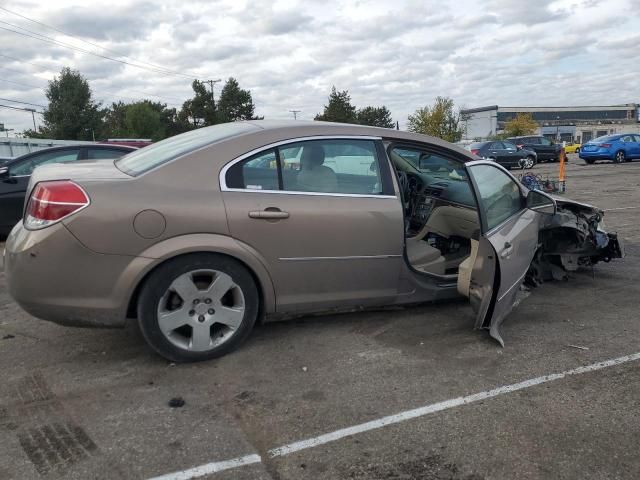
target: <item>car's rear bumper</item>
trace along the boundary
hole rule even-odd
[[[579,158],[584,159],[597,159],[612,160],[613,158],[613,153],[609,152],[588,152],[580,151],[579,156]]]
[[[22,308],[36,317],[64,325],[77,326],[114,327],[124,326],[129,299],[139,277],[152,260],[138,257],[99,254],[86,248],[60,223],[42,230],[27,231],[20,222],[14,227],[6,241],[4,264],[9,293]]]

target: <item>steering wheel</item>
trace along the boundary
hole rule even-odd
[[[403,171],[399,170],[397,171],[399,184],[402,194],[403,200],[408,202],[409,198],[409,179],[407,173]]]

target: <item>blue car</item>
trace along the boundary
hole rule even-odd
[[[640,135],[636,134],[618,134],[599,137],[583,144],[579,152],[579,157],[589,164],[593,164],[597,160],[610,160],[616,163],[621,163],[640,158]]]

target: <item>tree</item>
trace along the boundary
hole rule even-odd
[[[218,104],[218,119],[222,122],[229,122],[241,120],[246,120],[257,119],[259,118],[254,116],[255,106],[253,103],[251,92],[240,88],[238,81],[231,76],[226,82],[222,90]]]
[[[511,137],[535,134],[538,128],[538,124],[533,119],[531,113],[517,113],[515,117],[509,120],[505,124],[504,131],[507,137]]]
[[[386,128],[395,128],[396,124],[391,117],[391,113],[385,106],[379,107],[367,106],[357,111],[356,117],[359,124]]]
[[[427,106],[417,109],[413,115],[409,115],[408,120],[408,130],[412,132],[420,133],[437,137],[450,142],[457,142],[462,138],[463,132],[460,123],[460,114],[454,111],[454,103],[451,98],[437,96],[435,103],[432,107]]]
[[[100,108],[100,104],[93,101],[92,94],[87,80],[77,71],[64,67],[58,77],[48,83],[46,93],[49,103],[43,114],[44,124],[40,130],[42,135],[54,139],[79,140],[92,140],[101,127],[103,113]]]
[[[334,85],[328,99],[328,104],[324,106],[324,110],[322,114],[317,114],[314,119],[318,121],[323,121],[347,123],[357,123],[356,107],[351,104],[350,96],[347,90],[339,92],[336,89]]]
[[[164,127],[161,121],[160,114],[156,108],[155,110],[149,101],[141,101],[127,106],[125,117],[125,124],[131,137],[136,138],[150,138],[155,141],[164,138]]]
[[[192,83],[192,88],[194,91],[194,97],[184,102],[178,117],[181,123],[187,124],[192,128],[197,128],[218,123],[217,119],[216,108],[212,93],[206,89],[205,83],[195,80]]]

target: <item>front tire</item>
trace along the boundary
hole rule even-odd
[[[617,163],[624,163],[626,160],[626,156],[624,151],[623,150],[619,150],[621,151],[616,152],[615,157],[613,158],[615,158],[614,162]]]
[[[204,253],[186,255],[167,262],[156,269],[143,285],[138,302],[138,319],[141,331],[146,341],[159,355],[173,362],[188,362],[201,361],[219,357],[236,349],[247,337],[255,324],[259,310],[259,293],[251,274],[243,265],[231,258],[217,254]]]
[[[575,153],[578,154],[580,153],[580,148],[576,148]]]

